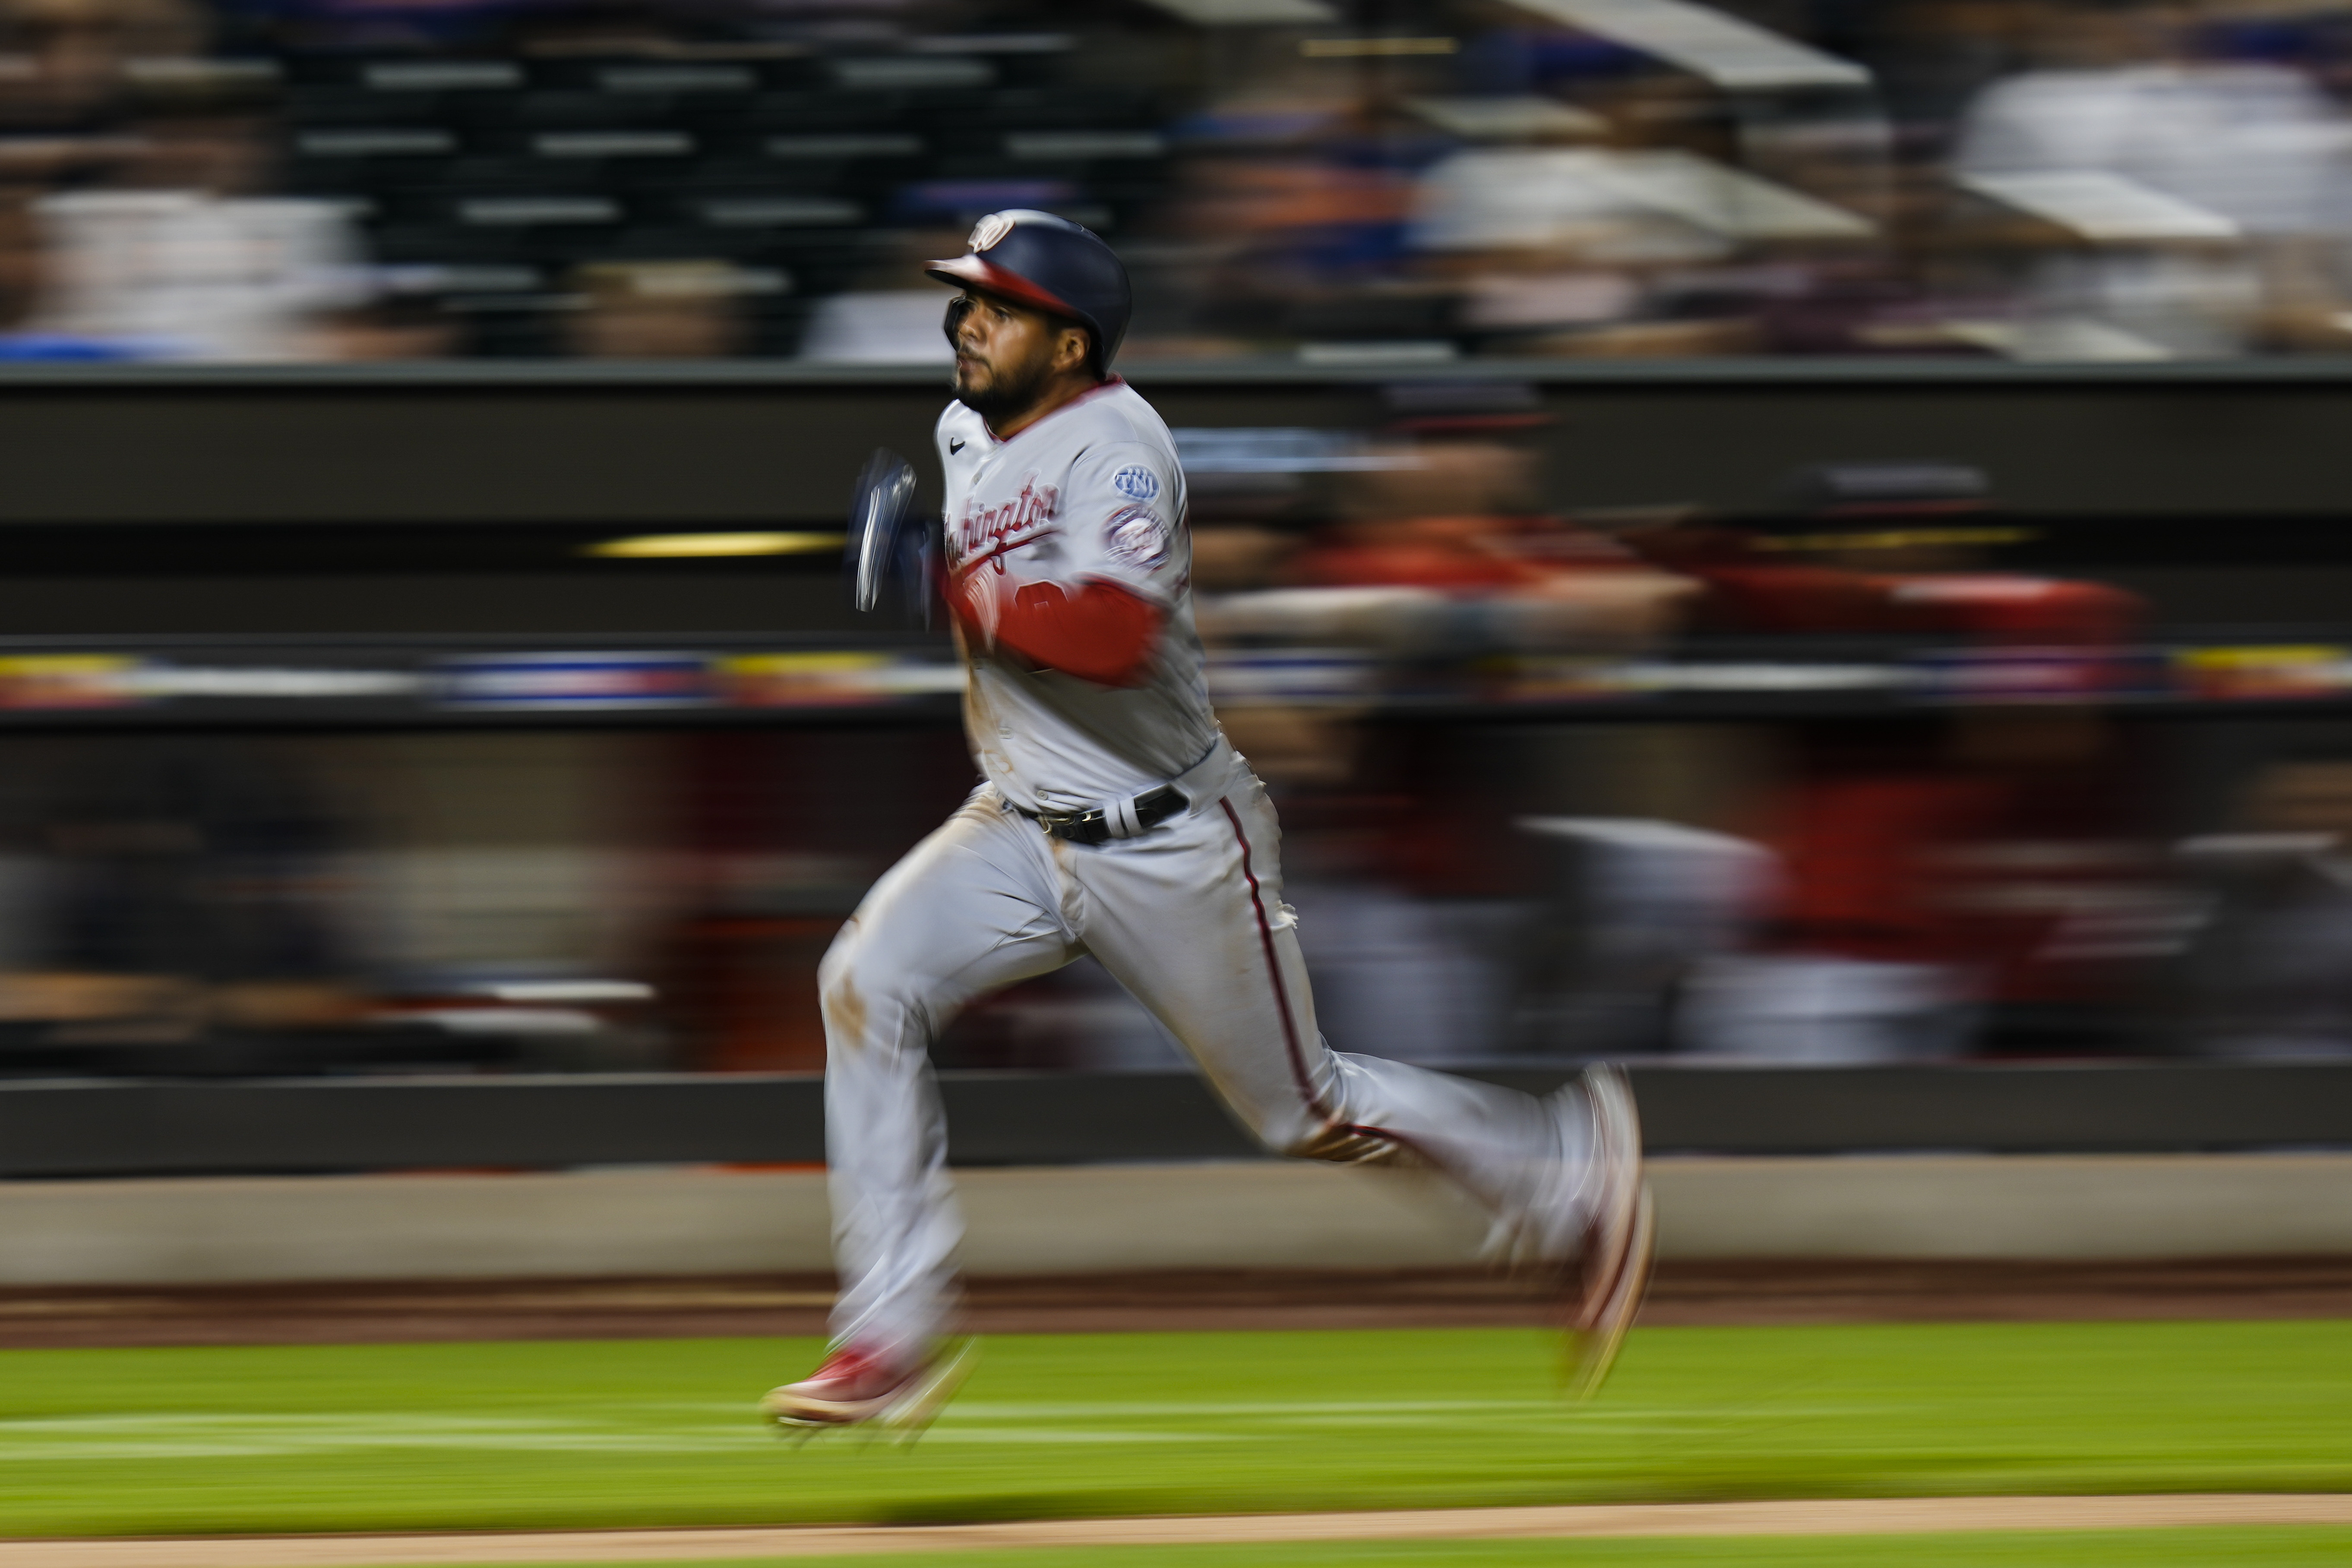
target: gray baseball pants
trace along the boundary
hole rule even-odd
[[[1053,839],[987,784],[875,884],[832,946],[820,971],[827,1042],[827,1145],[840,1296],[831,1322],[835,1342],[899,1359],[920,1354],[947,1324],[961,1225],[945,1164],[945,1125],[927,1049],[959,1010],[983,994],[1093,955],[1182,1045],[1234,1116],[1272,1151],[1339,1162],[1403,1156],[1442,1170],[1492,1212],[1507,1218],[1529,1201],[1560,1161],[1586,1161],[1580,1118],[1561,1119],[1527,1094],[1390,1061],[1333,1052],[1320,1038],[1290,909],[1282,903],[1278,823],[1262,784],[1224,743],[1176,782],[1192,802],[1188,810],[1140,836],[1090,847]]]

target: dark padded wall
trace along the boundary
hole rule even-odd
[[[0,380],[0,522],[520,521],[688,524],[830,517],[866,450],[879,442],[919,455],[945,394],[940,371],[824,372],[765,365],[610,367],[567,365],[377,370],[12,370]],[[1557,425],[1552,497],[1557,506],[1756,505],[1790,465],[1839,458],[1941,457],[1983,465],[2006,504],[2026,511],[2076,514],[2327,513],[2352,509],[2352,481],[2337,454],[2352,418],[2352,375],[2331,367],[2266,364],[2101,369],[1852,362],[1591,366],[1475,361],[1440,371],[1328,370],[1277,364],[1139,367],[1133,378],[1174,424],[1368,426],[1379,420],[1378,384],[1399,379],[1492,378],[1539,382]]]

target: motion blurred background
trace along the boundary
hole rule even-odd
[[[945,350],[912,259],[953,250],[975,216],[1011,204],[1052,209],[1114,238],[1143,300],[1128,351],[1138,361],[1297,352],[1312,359],[1892,354],[2118,361],[2343,350],[2351,216],[2342,104],[2352,29],[2319,0],[1696,5],[1678,0],[1330,5],[1327,0],[803,4],[797,0],[12,0],[0,16],[5,344],[9,358],[254,361],[510,358],[795,358],[821,362],[940,362]]]
[[[5,0],[0,22],[0,1074],[813,1071],[822,1063],[813,968],[860,892],[969,787],[942,638],[849,615],[835,580],[841,497],[876,440],[920,454],[942,390],[941,291],[917,269],[992,209],[1038,205],[1097,227],[1126,258],[1140,303],[1122,366],[1175,423],[1195,496],[1196,583],[1223,720],[1281,798],[1290,876],[1327,1032],[1342,1048],[1462,1065],[1622,1055],[1858,1064],[1987,1056],[2317,1056],[2352,1050],[2352,652],[2335,434],[2352,326],[2352,13],[2325,4],[1804,3],[742,0]],[[1089,964],[979,1006],[940,1045],[945,1068],[1126,1071],[1176,1067],[1169,1039]]]

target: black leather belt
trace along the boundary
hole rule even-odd
[[[1117,839],[1139,836],[1189,808],[1190,799],[1172,786],[1163,785],[1125,802],[1131,808],[1132,827],[1122,833],[1121,813],[1111,808],[1098,808],[1078,812],[1033,810],[1016,806],[1015,810],[1037,822],[1049,836],[1081,844],[1097,845]]]

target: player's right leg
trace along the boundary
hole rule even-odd
[[[919,1420],[943,1396],[938,1348],[950,1306],[961,1225],[946,1168],[946,1131],[928,1055],[930,1042],[961,1009],[980,995],[1066,964],[1077,951],[1064,925],[1056,880],[1029,823],[1006,810],[985,788],[874,885],[837,937],[820,969],[827,1045],[826,1137],[840,1295],[833,1317],[833,1352],[814,1375],[772,1392],[762,1407],[784,1426],[820,1427]]]

